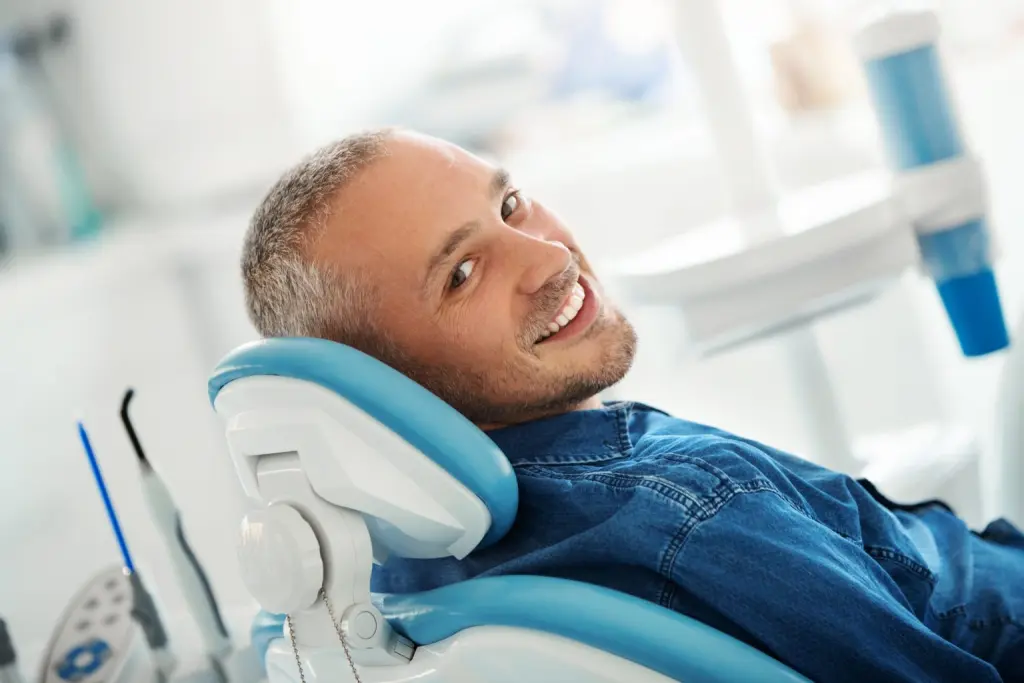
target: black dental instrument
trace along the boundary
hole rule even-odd
[[[147,459],[130,418],[128,409],[135,392],[129,387],[124,396],[120,413],[123,424],[135,451],[140,465],[144,496],[154,522],[164,539],[174,570],[190,611],[199,629],[205,649],[215,673],[222,683],[227,683],[228,679],[225,668],[225,661],[232,651],[232,644],[207,577],[185,536],[180,513],[173,501],[167,488]]]
[[[0,618],[0,683],[24,683],[24,679],[20,675],[18,668],[16,655],[12,641],[8,632],[6,624],[2,618]]]

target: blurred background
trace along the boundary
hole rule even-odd
[[[122,392],[136,388],[133,410],[140,439],[183,510],[184,522],[237,637],[244,640],[254,607],[238,578],[233,544],[245,505],[205,391],[207,374],[224,352],[256,336],[244,314],[237,261],[248,215],[278,174],[311,148],[369,125],[400,124],[438,135],[504,162],[524,189],[561,213],[598,265],[707,223],[729,210],[728,195],[686,41],[669,0],[378,0],[0,0],[0,520],[0,611],[17,634],[25,662],[35,662],[68,599],[88,576],[119,559],[73,426],[77,416],[88,425],[129,542],[172,618],[172,636],[185,647],[195,641],[141,498],[134,456],[117,417]],[[861,0],[719,0],[733,54],[764,149],[786,192],[886,165],[877,125],[849,38],[862,15],[888,4]],[[851,437],[864,441],[880,434],[920,434],[934,424],[954,421],[987,434],[1002,357],[967,360],[960,355],[931,283],[912,273],[871,302],[820,321],[815,327]],[[1024,3],[1009,0],[934,0],[943,26],[943,57],[967,138],[984,163],[990,184],[992,221],[1002,252],[998,268],[1008,320],[1018,320],[1024,288],[1024,194],[1018,187],[1024,172]],[[705,358],[688,354],[672,316],[639,309],[634,316],[642,339],[636,366],[616,392],[816,459],[777,341],[769,338]],[[973,524],[982,522],[986,509],[975,482],[984,445],[929,491],[951,497]]]

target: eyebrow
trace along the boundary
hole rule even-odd
[[[444,242],[431,258],[426,269],[426,276],[424,282],[424,294],[429,293],[429,288],[436,275],[436,271],[452,256],[464,242],[480,229],[481,225],[478,220],[470,220],[449,234]],[[499,168],[495,172],[491,179],[489,186],[489,194],[492,201],[502,196],[511,183],[509,171]]]
[[[494,174],[491,181],[490,188],[491,198],[496,199],[502,195],[511,183],[511,177],[509,172],[505,169],[499,167]]]

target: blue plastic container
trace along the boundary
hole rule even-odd
[[[934,45],[928,45],[900,54],[868,61],[865,65],[867,79],[873,96],[882,132],[892,164],[896,170],[906,170],[950,159],[964,153],[963,143],[942,75],[938,54]]]
[[[946,84],[937,47],[938,21],[932,12],[893,14],[865,28],[857,38],[864,69],[891,165],[897,173],[911,174],[934,164],[953,161],[968,154]],[[973,218],[919,230],[917,238],[926,271],[934,281],[963,353],[967,356],[980,356],[1006,348],[1009,341],[998,288],[992,268],[992,252],[989,228],[982,208]],[[936,187],[936,193],[946,192],[950,188]],[[911,216],[917,222],[923,217]]]

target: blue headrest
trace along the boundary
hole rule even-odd
[[[505,536],[514,521],[518,505],[518,487],[511,465],[494,442],[460,413],[420,385],[389,366],[351,347],[320,339],[308,338],[273,338],[243,345],[226,356],[213,372],[208,384],[211,402],[215,402],[219,392],[232,381],[251,376],[272,375],[310,381],[335,392],[396,433],[442,468],[477,496],[488,509],[492,519],[491,526],[479,547],[490,545]]]

